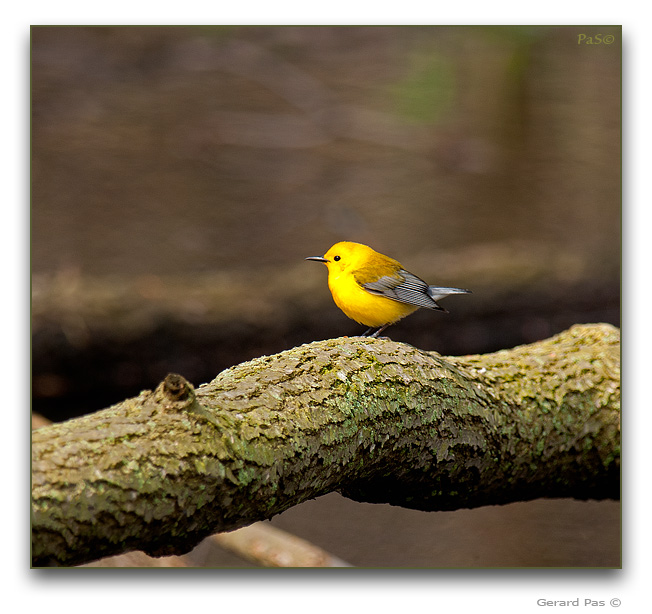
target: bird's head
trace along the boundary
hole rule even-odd
[[[336,273],[359,269],[367,264],[372,256],[377,253],[366,245],[345,241],[336,243],[325,253],[323,257],[309,257],[305,259],[325,263],[330,272]]]

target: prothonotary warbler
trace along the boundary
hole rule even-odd
[[[447,312],[436,301],[452,294],[467,294],[470,290],[448,287],[430,286],[421,279],[404,269],[398,261],[377,252],[366,245],[346,241],[337,243],[330,248],[323,257],[309,257],[305,259],[325,263],[328,269],[328,284],[335,303],[348,317],[370,328],[363,334],[368,335],[374,328],[378,329],[369,336],[375,337],[389,326],[422,307]]]

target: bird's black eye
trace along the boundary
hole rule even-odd
[[[337,255],[336,256],[335,255],[333,259],[334,261],[338,261],[342,258],[338,255]]]

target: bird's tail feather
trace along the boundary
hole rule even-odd
[[[449,287],[429,286],[427,292],[432,299],[436,301],[445,297],[449,295],[456,294],[462,294],[471,293],[471,290]]]

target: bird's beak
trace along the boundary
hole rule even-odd
[[[304,259],[306,260],[310,260],[319,262],[326,263],[329,261],[323,257],[308,257]]]

